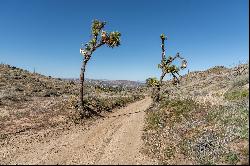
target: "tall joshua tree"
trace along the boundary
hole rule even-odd
[[[113,48],[119,46],[120,44],[120,39],[121,33],[116,31],[111,32],[109,33],[103,30],[104,27],[106,23],[95,19],[95,20],[92,21],[91,32],[91,40],[87,43],[86,43],[84,48],[80,48],[80,52],[83,56],[82,67],[81,66],[80,83],[81,83],[80,90],[80,102],[82,110],[84,107],[83,93],[84,89],[84,82],[85,78],[84,73],[85,75],[86,66],[92,55],[95,50],[105,44],[109,47]]]
[[[154,85],[152,86],[156,87],[156,95],[154,96],[154,100],[155,102],[159,102],[160,100],[160,93],[161,87],[163,83],[163,80],[166,74],[171,74],[173,77],[173,84],[175,85],[179,83],[178,75],[179,76],[180,76],[179,72],[181,69],[185,69],[187,66],[187,62],[184,58],[180,57],[179,53],[177,53],[174,57],[170,56],[169,56],[167,60],[165,53],[165,40],[167,39],[165,35],[163,34],[160,35],[160,36],[162,44],[161,45],[162,53],[162,57],[161,62],[158,66],[162,71],[159,81],[155,80],[154,81]],[[179,67],[171,63],[178,58],[183,61],[182,62],[181,66]]]

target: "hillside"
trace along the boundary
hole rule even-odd
[[[13,66],[0,64],[0,134],[2,138],[9,134],[13,134],[22,132],[33,129],[38,130],[51,126],[56,126],[71,121],[73,117],[78,117],[78,108],[79,84],[71,80],[64,80],[45,76],[37,73],[33,73]],[[96,85],[86,82],[84,94],[84,99],[88,109],[93,111],[97,115],[102,112],[110,111],[112,109],[124,106],[128,103],[143,98],[135,93],[140,89],[125,89],[127,88],[119,89],[107,86],[103,86],[97,87]]]
[[[249,78],[249,64],[243,64],[232,68],[227,68],[223,66],[216,66],[205,71],[190,72],[189,74],[183,76],[180,81],[179,85],[175,87],[170,85],[170,82],[166,82],[165,88],[163,89],[168,90],[174,94],[179,95],[180,98],[191,98],[195,100],[199,100],[199,102],[209,102],[212,104],[221,104],[224,102],[220,102],[220,97],[218,96],[223,96],[224,92],[225,92],[232,86],[238,83],[243,85],[248,86]]]
[[[8,100],[17,102],[20,101],[24,101],[31,97],[47,97],[60,96],[63,94],[77,94],[77,87],[75,83],[74,82],[70,82],[62,81],[61,79],[57,79],[41,75],[37,73],[31,73],[26,70],[21,69],[13,66],[7,65],[0,65],[0,91],[1,93],[0,98],[2,102],[6,102]]]
[[[165,81],[162,90],[162,101],[158,104],[151,105],[152,101],[148,96],[144,99],[145,87],[125,86],[106,84],[100,80],[92,82],[88,82],[85,86],[85,92],[84,99],[88,108],[95,112],[90,119],[81,119],[78,110],[79,84],[73,80],[66,80],[53,78],[30,72],[8,65],[0,65],[0,160],[2,164],[84,164],[106,164],[146,164],[249,164],[249,64],[244,64],[233,68],[227,68],[220,65],[204,71],[195,71],[183,76],[177,86],[172,86],[171,81]]]
[[[138,81],[122,80],[113,80],[97,79],[86,79],[86,83],[88,84],[99,85],[113,87],[122,87],[129,88],[140,87],[146,85],[143,83]],[[66,80],[73,81],[77,83],[78,81],[79,83],[79,79],[72,79],[74,78],[70,79],[70,78],[68,79],[63,79]]]
[[[141,136],[145,111],[151,103],[151,99],[148,97],[144,99],[144,95],[140,95],[142,90],[138,87],[125,87],[119,88],[107,85],[87,83],[85,87],[84,99],[87,108],[92,110],[93,115],[88,118],[83,118],[79,112],[78,94],[79,84],[71,80],[57,79],[30,72],[8,65],[0,65],[0,78],[1,82],[0,91],[0,164],[67,164],[116,163],[120,164],[127,163],[152,163],[154,162],[139,153],[142,142]],[[116,154],[110,155],[112,151]],[[116,148],[123,146],[125,148]],[[128,139],[127,134],[131,137]]]
[[[144,129],[144,152],[153,158],[157,158],[162,164],[242,164],[249,164],[249,73],[249,64],[243,64],[233,68],[228,68],[221,66],[214,67],[205,71],[192,72],[182,77],[179,85],[175,86],[171,85],[171,81],[166,81],[162,90],[165,94],[160,104],[149,109],[146,118],[146,125]]]

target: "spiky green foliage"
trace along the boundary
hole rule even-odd
[[[177,53],[175,57],[169,56],[167,60],[165,57],[162,59],[160,64],[158,64],[158,68],[160,68],[164,74],[165,77],[165,74],[171,74],[173,77],[173,84],[175,84],[179,83],[179,80],[177,76],[180,76],[179,71],[185,69],[187,66],[187,62],[184,58],[180,57],[179,53]],[[172,64],[173,62],[176,58],[178,58],[182,60],[181,66],[179,67],[176,65]]]
[[[166,38],[165,34],[161,34],[160,37],[161,39],[165,40]]]
[[[107,43],[106,43],[109,47],[113,47],[112,48],[120,45],[120,39],[121,33],[119,32],[111,32],[109,35],[109,39]]]
[[[159,85],[159,79],[158,81],[156,77],[152,77],[154,78],[150,78],[146,79],[146,85],[149,87],[155,87]]]
[[[97,20],[93,20],[91,27],[91,31],[92,37],[89,42],[85,44],[85,48],[82,48],[82,55],[86,58],[84,59],[89,59],[92,53],[99,47],[105,44],[109,47],[113,48],[118,46],[120,45],[120,41],[121,33],[117,31],[114,31],[109,33],[103,30],[106,24],[106,22],[104,22]]]
[[[106,23],[107,22],[102,22],[98,20],[94,19],[96,20],[93,20],[91,28],[92,32],[93,37],[94,36],[97,36],[100,32],[103,27],[104,29],[104,27]]]

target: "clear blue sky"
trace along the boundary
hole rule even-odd
[[[177,51],[188,60],[190,71],[206,69],[216,65],[223,65],[227,66],[236,64],[240,61],[248,61],[249,49],[249,1],[247,0],[104,0],[97,0],[93,1],[81,0],[0,0],[0,62],[6,63],[32,71],[34,67],[39,73],[56,77],[79,77],[82,57],[79,52],[81,42],[86,43],[90,38],[90,28],[91,22],[94,18],[107,21],[106,30],[110,31],[117,30],[122,33],[121,42],[121,46],[113,49],[106,47],[98,49],[93,55],[92,59],[88,64],[86,74],[87,78],[102,79],[115,79],[144,80],[149,77],[155,76],[159,78],[160,71],[157,67],[161,57],[160,39],[159,37],[161,33],[165,33],[168,37],[166,45],[166,55],[175,55]]]

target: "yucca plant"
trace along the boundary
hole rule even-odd
[[[149,87],[153,87],[158,86],[159,82],[156,77],[152,77],[154,78],[150,78],[146,79],[146,85]]]
[[[157,79],[153,79],[149,80],[150,85],[154,87],[156,90],[156,94],[154,97],[154,102],[159,102],[160,100],[160,93],[161,87],[163,83],[163,80],[166,75],[166,74],[170,74],[173,78],[173,84],[176,85],[179,83],[179,78],[177,77],[180,77],[179,71],[185,69],[187,66],[187,61],[183,58],[181,57],[179,53],[177,53],[174,57],[170,56],[167,58],[166,59],[165,50],[165,40],[167,40],[166,36],[163,34],[160,35],[160,36],[162,44],[161,45],[162,53],[162,57],[161,62],[158,66],[161,70],[162,72],[159,81]],[[180,67],[177,66],[171,63],[177,59],[178,59],[182,60],[181,65]]]
[[[155,88],[159,86],[159,80],[155,77],[150,78],[146,79],[146,86],[151,89],[151,93],[150,91],[151,95],[151,98],[155,99],[154,98],[156,89]]]
[[[84,104],[85,104],[83,99],[84,83],[85,78],[84,76],[86,68],[87,63],[90,59],[94,51],[101,46],[106,44],[107,46],[112,48],[117,47],[120,45],[120,41],[121,33],[116,31],[108,33],[108,32],[103,30],[106,24],[106,22],[104,22],[94,19],[96,20],[93,20],[91,28],[91,35],[92,37],[89,42],[85,44],[85,47],[81,48],[80,49],[80,53],[81,53],[83,57],[82,68],[81,66],[80,83],[81,83],[80,90],[80,102],[81,110],[85,111],[85,115],[87,115],[90,113],[85,109]]]

